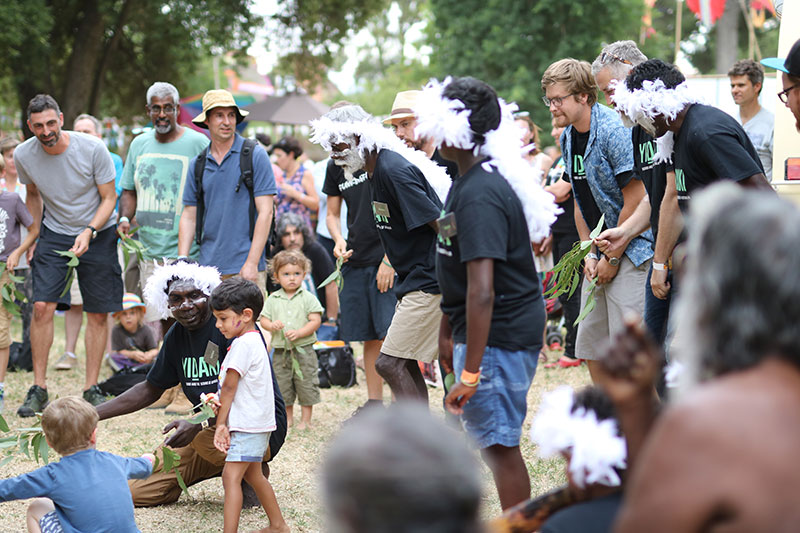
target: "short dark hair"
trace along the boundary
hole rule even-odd
[[[55,110],[57,114],[61,113],[59,106],[55,99],[51,96],[46,94],[38,94],[30,100],[27,109],[27,117],[29,120],[33,113],[39,113],[49,109]]]
[[[221,311],[229,309],[240,315],[243,311],[248,308],[252,310],[256,319],[263,309],[264,300],[262,292],[256,284],[251,281],[238,277],[233,277],[222,281],[212,292],[209,300],[209,304],[214,311]]]
[[[641,89],[643,85],[644,81],[650,81],[661,80],[667,89],[673,89],[685,81],[685,78],[678,68],[659,59],[650,59],[634,67],[626,78],[626,85],[629,90]]]
[[[593,411],[596,415],[598,421],[609,419],[618,420],[614,404],[604,390],[596,386],[588,386],[575,392],[571,411],[574,412],[581,407],[589,411]]]
[[[446,98],[463,102],[466,108],[470,110],[469,121],[472,132],[473,142],[477,145],[482,145],[485,141],[485,133],[497,129],[500,123],[501,111],[496,92],[493,88],[483,81],[470,77],[454,78],[444,89],[442,94]]]
[[[763,88],[764,70],[761,64],[751,59],[744,59],[736,62],[727,73],[728,77],[737,76],[747,76],[753,86],[757,84],[761,85],[758,92],[759,95]]]
[[[276,143],[272,146],[272,150],[280,149],[288,154],[293,153],[295,158],[299,157],[303,154],[303,150],[301,144],[296,138],[289,136],[282,138]]]

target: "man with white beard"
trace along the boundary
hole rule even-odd
[[[416,399],[427,402],[427,388],[417,361],[430,362],[438,357],[438,330],[441,317],[440,302],[441,298],[435,273],[436,224],[450,181],[444,169],[429,160],[425,153],[409,148],[389,130],[383,127],[359,106],[345,105],[333,109],[320,119],[311,123],[314,131],[311,140],[320,144],[331,153],[331,160],[343,169],[342,187],[337,191],[336,184],[327,183],[323,191],[341,194],[363,182],[369,183],[371,211],[385,254],[374,277],[379,291],[384,293],[395,279],[382,277],[393,269],[397,275],[394,291],[397,298],[395,311],[375,364],[377,373],[385,379],[398,399]],[[334,195],[334,207],[329,203],[329,226],[336,242],[335,253],[352,261],[352,252],[337,231],[339,224]],[[351,218],[370,217],[370,210],[364,201],[357,206],[347,205]],[[340,297],[343,310],[350,305],[344,292]],[[372,283],[372,278],[365,277],[362,283]],[[343,315],[345,334],[349,329]],[[363,170],[367,175],[357,176]]]

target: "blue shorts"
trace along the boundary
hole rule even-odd
[[[63,529],[58,517],[56,511],[51,511],[40,518],[39,525],[42,533],[63,533]]]
[[[230,446],[227,453],[226,462],[262,462],[269,443],[270,432],[258,433],[249,433],[238,431],[230,431]]]
[[[356,267],[345,264],[342,269],[343,283],[343,288],[339,296],[340,308],[339,331],[340,339],[348,342],[359,341],[381,340],[385,338],[393,317],[397,298],[392,288],[383,294],[378,290],[376,280],[378,266]]]
[[[538,351],[513,351],[487,346],[483,355],[479,386],[475,394],[465,405],[461,420],[466,431],[482,450],[495,444],[510,447],[519,446],[522,428],[527,411],[527,395],[535,373],[538,361]],[[459,376],[464,368],[466,356],[466,344],[459,344],[454,345],[453,362],[455,375]]]

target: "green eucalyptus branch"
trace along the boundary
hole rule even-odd
[[[65,287],[60,296],[61,297],[65,296],[70,290],[75,274],[75,270],[79,263],[79,259],[75,253],[71,251],[54,250],[56,254],[69,258],[67,265],[68,269],[67,270]]]
[[[0,453],[4,454],[0,462],[0,467],[4,466],[20,456],[25,456],[28,460],[32,459],[31,452],[38,465],[40,458],[44,464],[48,464],[49,460],[49,447],[41,427],[41,421],[40,414],[37,413],[37,419],[32,427],[23,428],[19,428],[12,431],[4,418],[0,414],[0,432],[10,434],[0,437]]]
[[[126,235],[120,237],[120,244],[123,256],[124,264],[124,270],[127,270],[131,255],[135,255],[140,262],[144,260],[144,253],[148,248],[140,241],[130,238],[140,227],[136,227]]]
[[[8,282],[3,283],[2,287],[0,287],[0,296],[2,300],[2,307],[12,315],[17,317],[21,316],[20,309],[17,301],[24,302],[26,298],[24,294],[20,290],[16,288],[16,284],[24,282],[24,277],[14,275],[9,269],[8,274]],[[6,271],[7,266],[6,262],[0,262],[0,278]]]
[[[341,255],[336,261],[336,266],[335,271],[330,274],[323,282],[321,282],[317,288],[320,289],[327,285],[331,282],[335,282],[338,288],[338,292],[341,293],[343,286],[343,277],[341,271],[342,266],[344,262],[344,259]]]

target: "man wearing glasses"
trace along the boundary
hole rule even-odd
[[[140,265],[140,284],[143,289],[154,268],[154,260],[161,264],[165,259],[176,258],[178,253],[178,225],[182,209],[181,195],[190,163],[209,143],[209,139],[200,133],[177,124],[179,109],[179,93],[173,85],[163,82],[156,82],[148,89],[146,110],[153,124],[153,129],[136,137],[130,145],[121,183],[123,191],[120,200],[119,234],[125,235],[129,233],[134,214],[139,227],[138,234],[140,241],[146,248],[144,255],[145,260]],[[161,316],[148,306],[145,321],[156,321]],[[195,247],[192,256],[197,257]]]
[[[575,199],[575,221],[581,240],[588,240],[590,231],[604,218],[604,228],[616,227],[630,217],[645,194],[644,186],[635,174],[630,130],[624,127],[618,114],[597,102],[597,85],[589,63],[567,58],[550,65],[542,77],[543,101],[548,105],[556,126],[566,127],[561,139],[565,168],[565,176],[569,177]],[[593,379],[597,380],[597,359],[602,355],[598,348],[602,342],[624,328],[623,316],[630,312],[643,313],[645,282],[652,255],[650,231],[631,240],[627,247],[616,254],[600,255],[594,244],[585,262],[581,307],[585,306],[590,284],[595,280],[594,296],[596,305],[578,328],[575,357],[587,360]]]
[[[783,90],[778,95],[780,99],[792,112],[796,120],[796,128],[800,133],[800,40],[795,42],[785,60],[778,58],[766,58],[761,61],[763,65],[782,71],[782,82]]]

